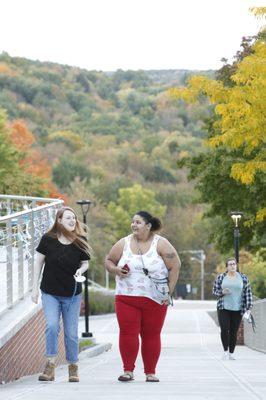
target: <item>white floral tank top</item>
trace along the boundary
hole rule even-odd
[[[142,261],[140,255],[133,254],[130,247],[130,242],[132,235],[125,237],[125,243],[121,259],[119,261],[118,266],[122,267],[126,264],[128,264],[130,271],[127,277],[123,278],[116,276],[116,295],[139,296],[147,297],[161,304],[160,302],[153,297],[151,285],[149,277],[144,274]],[[161,236],[155,234],[154,238],[148,251],[142,255],[145,268],[148,269],[150,275],[157,278],[164,278],[168,276],[168,270],[161,256],[157,252],[157,244]]]

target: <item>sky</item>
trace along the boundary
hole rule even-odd
[[[1,2],[0,45],[0,54],[3,50],[12,56],[26,57],[33,60],[48,61],[75,66],[91,70],[113,71],[119,69],[145,70],[152,69],[191,69],[196,70],[217,69],[222,66],[221,58],[225,57],[230,61],[240,46],[242,36],[253,35],[257,33],[262,23],[249,12],[251,6],[265,6],[265,0],[7,0]]]

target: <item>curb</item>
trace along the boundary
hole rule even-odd
[[[98,344],[94,346],[91,348],[84,350],[83,351],[79,353],[79,360],[86,359],[84,358],[89,358],[97,356],[103,353],[104,352],[108,351],[111,349],[112,345],[111,343],[106,343],[102,344]]]

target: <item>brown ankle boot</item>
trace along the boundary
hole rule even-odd
[[[78,371],[78,365],[76,364],[69,364],[68,368],[69,374],[69,382],[79,382]]]
[[[44,372],[40,375],[39,376],[39,381],[54,381],[55,377],[55,364],[50,362],[51,361],[47,361],[46,365],[45,366]]]

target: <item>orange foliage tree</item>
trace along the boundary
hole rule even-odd
[[[21,158],[19,162],[22,169],[29,175],[34,177],[38,177],[41,181],[41,188],[47,192],[48,196],[53,197],[58,197],[62,198],[66,201],[66,196],[65,196],[58,192],[55,186],[52,182],[52,173],[51,168],[41,153],[37,148],[34,148],[35,141],[34,135],[30,131],[23,120],[15,120],[10,124],[11,134],[11,138],[12,142],[21,155]]]

